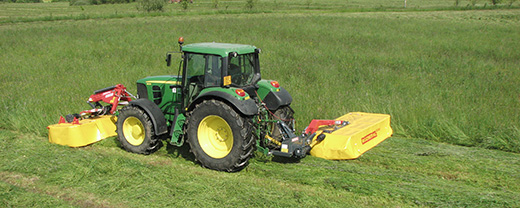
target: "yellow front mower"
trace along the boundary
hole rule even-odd
[[[65,118],[61,117],[59,123],[47,127],[49,130],[49,142],[72,147],[79,147],[86,146],[109,137],[117,136],[115,122],[118,120],[115,114],[119,106],[127,105],[132,99],[130,97],[135,97],[127,91],[123,85],[119,84],[113,86],[94,91],[94,92],[89,98],[87,102],[93,109],[83,111],[78,114],[68,114]],[[104,102],[108,105],[103,106],[100,102]]]

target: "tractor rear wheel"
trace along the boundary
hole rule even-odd
[[[190,113],[187,126],[187,135],[191,150],[198,161],[206,168],[222,171],[233,172],[238,171],[246,167],[250,158],[253,154],[254,139],[252,135],[250,122],[248,120],[249,118],[238,113],[232,108],[223,102],[215,100],[206,100],[196,106],[194,110]]]
[[[129,105],[120,110],[116,126],[117,127],[116,132],[118,135],[118,140],[120,141],[122,148],[130,152],[141,154],[149,154],[154,152],[158,150],[162,145],[160,138],[154,134],[154,128],[149,116],[141,109],[138,107]]]

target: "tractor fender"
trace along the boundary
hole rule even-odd
[[[277,91],[270,91],[265,97],[262,101],[266,104],[266,107],[271,110],[275,110],[279,108],[280,106],[289,105],[292,101],[292,97],[287,90],[286,90],[282,87],[278,88],[281,90]]]
[[[136,99],[138,100],[133,100],[129,102],[129,105],[132,105],[137,106],[145,111],[150,118],[154,127],[154,131],[157,136],[167,133],[168,130],[166,120],[164,115],[160,108],[154,103],[151,101],[147,99]]]
[[[199,95],[190,105],[189,110],[191,110],[195,108],[196,104],[200,103],[204,100],[211,99],[216,99],[224,101],[229,104],[236,109],[241,113],[247,116],[258,114],[258,108],[255,101],[252,99],[240,100],[233,96],[228,93],[221,91],[209,91],[209,92]]]

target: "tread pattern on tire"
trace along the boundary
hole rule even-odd
[[[222,171],[233,172],[240,171],[248,165],[249,159],[253,156],[254,148],[254,137],[252,133],[252,128],[250,120],[251,118],[241,115],[228,105],[221,101],[215,100],[206,100],[197,105],[188,115],[187,124],[187,131],[188,143],[190,144],[191,150],[197,160],[203,167],[215,170]],[[197,132],[198,126],[203,117],[200,114],[208,116],[211,115],[218,115],[223,113],[229,113],[232,118],[231,124],[227,121],[230,125],[237,125],[235,126],[241,130],[238,131],[240,136],[243,140],[234,138],[233,148],[229,154],[223,158],[219,159],[211,158],[201,149],[199,143],[198,145]],[[237,141],[239,146],[234,146]]]
[[[156,151],[162,147],[162,142],[159,136],[155,136],[153,125],[149,116],[143,110],[136,106],[129,105],[122,108],[119,112],[118,118],[116,126],[116,132],[118,135],[118,139],[120,143],[122,148],[129,152],[147,155],[152,153]],[[145,138],[142,144],[138,146],[134,146],[127,141],[124,136],[122,127],[124,120],[131,116],[138,118],[142,123],[145,130]]]

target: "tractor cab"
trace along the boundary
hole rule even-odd
[[[255,96],[256,83],[261,80],[258,55],[260,50],[253,46],[237,44],[215,43],[199,43],[180,46],[183,54],[182,71],[182,88],[185,95],[183,105],[188,106],[199,96],[204,89],[211,88],[217,88],[232,89],[230,88],[245,89],[249,96]]]

